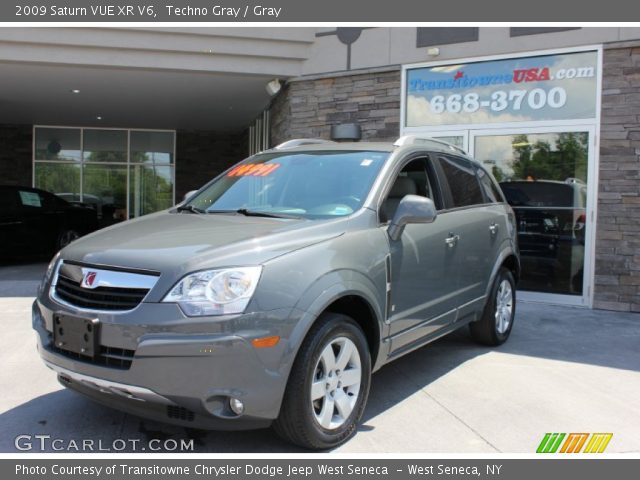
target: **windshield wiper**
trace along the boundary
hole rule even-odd
[[[203,213],[212,214],[226,214],[250,216],[259,217],[277,218],[294,219],[301,219],[302,217],[290,214],[280,213],[275,213],[263,211],[259,211],[251,210],[244,208],[233,210],[207,210]]]
[[[177,207],[177,212],[186,211],[192,213],[200,214],[205,213],[205,211],[199,208],[192,205],[184,205]]]
[[[245,208],[237,209],[236,213],[247,216],[278,218],[299,219],[302,217],[294,215],[282,213],[274,213],[270,212],[249,210]]]

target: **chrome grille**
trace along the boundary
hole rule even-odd
[[[55,299],[62,303],[81,309],[96,311],[126,311],[134,309],[141,303],[149,291],[155,284],[159,276],[156,272],[145,272],[128,271],[115,267],[105,268],[65,261],[58,266],[52,286],[52,293]]]
[[[79,282],[74,281],[61,275],[59,275],[55,289],[57,296],[67,303],[82,308],[98,310],[130,310],[134,308],[141,302],[148,292],[148,289],[130,289],[106,287],[98,287],[94,289],[86,289],[81,287]]]

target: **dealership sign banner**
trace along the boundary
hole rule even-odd
[[[220,1],[198,0],[17,0],[10,2],[0,2],[0,22],[144,22],[148,23],[165,22],[399,22],[451,22],[601,22],[605,21],[631,22],[640,20],[640,3],[626,0],[610,0],[579,7],[573,2],[559,2],[555,0],[537,0],[534,4],[524,0],[486,0],[482,2],[439,2],[419,0],[396,0],[392,2],[377,2],[361,0],[321,0],[224,0]]]
[[[596,51],[524,57],[413,68],[407,69],[405,81],[406,99],[405,123],[407,127],[450,125],[465,125],[577,119],[593,119],[596,115],[598,56]]]
[[[350,479],[377,480],[411,480],[419,478],[447,478],[451,479],[482,478],[509,480],[532,480],[566,478],[577,478],[581,480],[624,479],[636,478],[640,460],[634,459],[551,459],[547,460],[521,459],[364,459],[334,458],[320,455],[313,459],[298,458],[265,460],[248,458],[228,460],[205,458],[182,459],[150,458],[145,460],[128,458],[94,459],[79,459],[59,458],[14,460],[0,459],[0,475],[4,480],[70,478],[77,480],[128,480],[142,478],[152,479],[156,478],[238,480],[254,479],[259,480],[277,479],[302,480]]]

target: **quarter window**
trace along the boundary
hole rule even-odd
[[[472,164],[468,161],[460,158],[445,156],[439,156],[438,161],[447,181],[451,195],[451,199],[453,203],[452,207],[461,207],[485,203],[484,198]]]
[[[492,203],[500,203],[504,202],[504,198],[499,188],[489,174],[482,168],[477,168],[477,174],[486,196],[488,200]]]

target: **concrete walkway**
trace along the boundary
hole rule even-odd
[[[514,331],[508,343],[497,349],[480,348],[471,341],[465,329],[394,362],[374,375],[365,418],[356,437],[340,448],[340,452],[534,452],[545,432],[614,432],[607,452],[640,452],[640,315],[519,303]],[[0,398],[0,451],[13,453],[15,436],[22,434],[47,434],[68,440],[99,439],[108,446],[116,438],[141,440],[193,438],[198,452],[288,452],[296,450],[282,442],[269,430],[250,432],[206,432],[187,430],[139,419],[95,404],[61,387],[52,372],[41,363],[35,350],[35,338],[30,326],[30,309],[38,282],[46,265],[0,267],[0,309],[3,313],[3,345],[0,355],[4,368],[0,372],[3,394]]]

